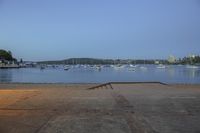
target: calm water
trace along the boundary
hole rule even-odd
[[[9,69],[0,69],[0,82],[11,82],[46,83],[100,83],[112,81],[158,81],[166,83],[200,83],[200,68],[188,68],[185,66],[172,65],[167,67],[163,69],[159,69],[156,65],[145,65],[146,69],[140,67],[143,65],[139,65],[141,66],[136,67],[135,71],[131,71],[128,67],[117,69],[110,67],[103,67],[100,71],[94,68],[86,68],[82,67],[78,68],[76,67],[72,68],[67,71],[64,70],[62,65],[56,68],[49,67],[43,70],[39,68],[31,68]]]

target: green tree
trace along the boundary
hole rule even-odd
[[[8,51],[0,49],[0,58],[10,61],[14,60],[13,59],[11,51]]]

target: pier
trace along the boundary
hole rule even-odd
[[[16,68],[20,68],[20,66],[16,64],[10,64],[6,65],[4,64],[0,64],[0,69],[7,69]]]

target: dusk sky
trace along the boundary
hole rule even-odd
[[[40,60],[49,60],[64,59],[74,57],[110,58],[156,59],[159,58],[165,59],[171,54],[178,57],[184,57],[191,53],[196,54],[200,54],[200,0],[69,0],[0,0],[0,49],[11,50],[17,59],[31,60],[35,61]]]

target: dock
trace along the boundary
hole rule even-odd
[[[8,65],[0,64],[0,69],[7,69],[16,68],[20,68],[20,66],[16,64],[10,64]]]

